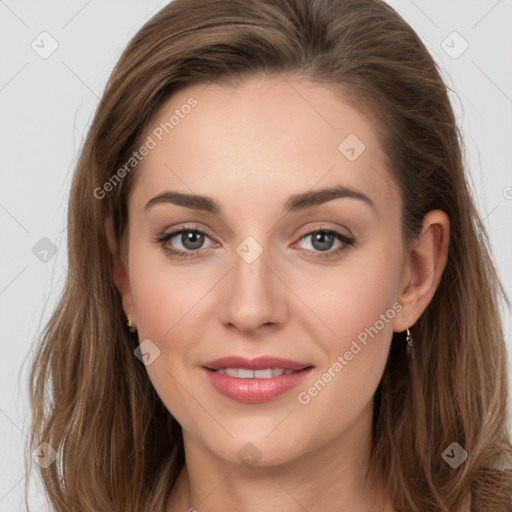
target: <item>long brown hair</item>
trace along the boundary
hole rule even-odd
[[[499,300],[508,302],[490,256],[488,240],[465,176],[460,132],[439,70],[415,31],[389,6],[380,0],[175,0],[150,19],[129,43],[111,75],[92,122],[73,178],[68,211],[68,275],[59,303],[40,336],[30,375],[32,422],[30,449],[45,441],[58,451],[57,461],[40,472],[55,512],[161,511],[185,459],[180,426],[163,406],[134,350],[138,344],[137,335],[128,332],[118,290],[114,285],[104,223],[112,215],[118,239],[125,240],[127,221],[127,198],[137,172],[136,166],[99,198],[97,192],[141,145],[141,137],[156,112],[172,94],[188,85],[215,82],[235,83],[258,73],[305,78],[341,92],[346,100],[372,118],[403,200],[403,232],[405,241],[418,235],[424,215],[435,208],[447,212],[451,225],[449,258],[439,286],[424,314],[412,328],[414,359],[406,358],[402,333],[394,333],[385,372],[375,396],[370,482],[384,481],[399,512],[457,511],[471,492],[473,511],[511,512],[512,506],[512,470],[502,467],[512,448],[506,422],[507,386],[506,348],[499,311]],[[455,441],[469,453],[466,461],[454,470],[441,455]]]

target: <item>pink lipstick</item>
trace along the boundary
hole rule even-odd
[[[276,357],[262,356],[252,359],[236,356],[232,356],[214,360],[203,364],[202,368],[211,385],[220,393],[227,397],[243,403],[258,403],[272,400],[301,383],[313,368],[311,364]]]

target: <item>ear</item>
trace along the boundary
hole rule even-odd
[[[112,259],[113,280],[120,293],[124,310],[127,317],[129,316],[133,323],[136,323],[135,313],[133,307],[132,298],[127,271],[122,261],[119,243],[115,233],[114,222],[112,216],[109,216],[105,221],[105,231],[108,244]]]
[[[415,324],[432,299],[439,284],[448,259],[448,254],[450,230],[450,224],[448,216],[442,211],[434,210],[425,215],[420,235],[409,244],[406,273],[410,276],[409,282],[402,291],[397,300],[403,307],[399,314],[395,316],[393,326],[394,332],[401,332]]]

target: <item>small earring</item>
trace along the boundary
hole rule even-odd
[[[406,333],[406,349],[407,355],[413,357],[412,354],[413,342],[411,334],[409,328],[407,328]]]
[[[133,332],[132,328],[134,327],[134,324],[133,324],[131,319],[129,315],[127,318],[128,320],[127,324],[126,324],[129,329]]]

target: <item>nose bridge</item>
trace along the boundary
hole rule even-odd
[[[255,330],[258,326],[270,323],[274,323],[282,320],[281,315],[284,309],[284,299],[279,290],[279,282],[274,275],[275,270],[271,269],[270,254],[265,242],[260,236],[261,243],[252,236],[248,236],[237,246],[233,259],[233,270],[230,277],[227,281],[221,314],[223,321],[237,326],[242,330]]]

